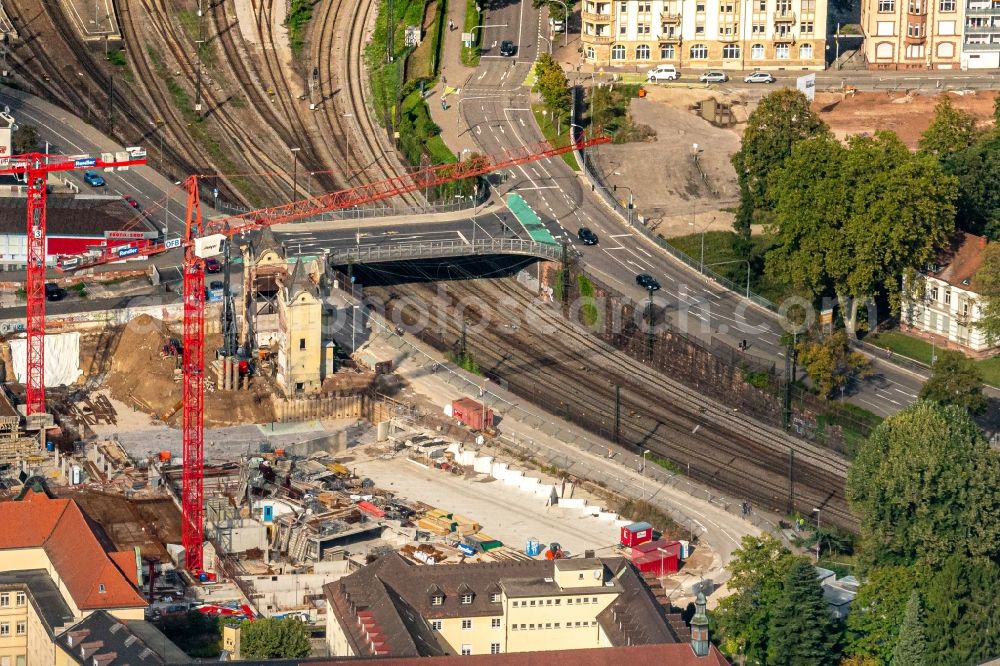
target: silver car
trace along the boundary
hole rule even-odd
[[[775,82],[776,80],[769,72],[754,72],[744,79],[745,83],[767,83],[767,84]]]
[[[725,72],[719,71],[710,71],[700,74],[699,81],[703,83],[725,83],[729,78]]]

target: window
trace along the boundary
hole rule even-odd
[[[938,21],[937,33],[941,36],[952,36],[956,34],[956,21],[953,20],[949,21]]]
[[[560,623],[556,622],[558,623],[554,623],[554,627],[555,629],[559,629],[560,627]]]
[[[757,35],[764,35],[766,31],[766,25],[759,23],[754,23],[751,28],[752,34]]]
[[[550,606],[553,604],[553,600],[550,598],[548,599],[546,599],[546,605]]]
[[[519,625],[515,624],[512,625],[512,630],[515,631],[516,631],[519,629]]]
[[[561,605],[561,599],[557,598],[556,600],[555,598],[555,605],[557,606]]]
[[[501,602],[501,594],[499,593],[491,593],[490,596],[490,602],[493,603],[497,603]]]
[[[696,5],[696,12],[700,13],[704,13],[705,11],[705,4],[703,1],[699,1]]]
[[[546,629],[550,629],[552,628],[552,624],[550,623],[546,623],[545,626]]]
[[[751,59],[758,60],[764,58],[764,44],[753,44],[751,47]]]
[[[734,8],[733,4],[729,3],[721,3],[719,8],[720,13],[734,13]]]
[[[777,44],[775,47],[775,57],[778,59],[788,59],[790,56],[790,49],[788,44]]]
[[[627,13],[627,2],[620,2],[619,5],[619,12],[622,13]]]
[[[759,0],[757,7],[757,11],[761,12],[765,12],[766,10],[766,0]]]
[[[26,596],[24,592],[16,592],[16,606],[26,606]]]
[[[612,47],[611,54],[611,60],[625,60],[625,49],[624,45],[619,44]]]
[[[937,54],[939,58],[953,58],[955,51],[955,47],[953,43],[947,42],[943,42],[938,44],[937,49]]]
[[[696,44],[691,46],[690,51],[690,58],[694,60],[702,60],[707,59],[708,55],[708,49],[706,45],[702,44]]]
[[[470,593],[465,593],[460,596],[460,603],[465,605],[471,604],[473,600],[473,595]]]
[[[574,599],[572,598],[568,598],[567,600],[567,604],[570,605],[571,605],[574,603]]]
[[[947,289],[944,293],[944,303],[950,305],[951,301],[951,291]]]
[[[578,580],[582,580],[584,579],[584,575],[583,573],[579,573],[578,576]]]
[[[472,627],[472,620],[470,619],[465,619],[461,620],[461,628],[464,630],[470,630]]]
[[[593,597],[591,601],[591,603],[596,604],[598,603],[598,599],[597,597]]]
[[[962,304],[962,315],[968,318],[970,306],[968,301],[967,301]]]
[[[922,4],[921,0],[909,0],[908,9],[908,13],[918,15],[922,13]]]
[[[888,42],[881,42],[876,45],[876,59],[890,59],[893,57],[894,47],[892,43]]]
[[[530,600],[530,606],[532,607],[536,606],[536,600]]]
[[[491,621],[491,627],[494,628],[500,628],[501,626],[501,619],[499,618],[492,618]]]
[[[300,350],[304,350],[306,347],[306,342],[305,338],[300,338],[299,347]]]
[[[636,60],[650,60],[650,45],[643,44],[636,47]]]
[[[490,652],[492,654],[498,654],[501,652],[500,647],[500,643],[491,643]]]
[[[535,625],[536,624],[532,623],[530,624],[529,625],[529,630],[533,630],[535,629]]]
[[[816,4],[816,0],[802,0],[800,4],[803,13],[811,13],[815,12]]]
[[[586,55],[585,57],[589,60],[594,60],[595,58],[595,51],[593,47],[588,46],[586,49]]]
[[[930,288],[929,296],[931,301],[937,301],[939,293],[937,285]]]
[[[921,36],[923,23],[907,23],[907,35],[911,37],[917,37]]]
[[[696,36],[704,36],[705,32],[705,26],[701,25],[697,25],[695,28],[695,32]]]
[[[10,607],[10,593],[4,593],[0,595],[0,607]]]
[[[956,4],[955,0],[940,0],[939,7],[939,11],[944,12],[952,12],[956,10]]]
[[[581,622],[580,621],[576,621],[575,623],[575,627],[579,627],[581,626]]]
[[[26,621],[21,620],[16,623],[16,635],[21,636],[26,635]]]
[[[526,628],[526,624],[522,624],[524,623],[520,624],[520,628],[521,630],[525,630]]]
[[[800,32],[803,34],[812,34],[814,31],[814,22],[810,21],[803,21],[800,25]]]
[[[775,27],[775,33],[777,38],[781,38],[790,36],[791,32],[791,27],[786,24],[780,24]]]
[[[626,35],[627,33],[627,25],[623,23],[619,26],[619,34],[622,35]]]
[[[894,4],[895,0],[879,0],[878,5],[878,12],[883,13],[889,13],[894,11]]]
[[[432,620],[430,623],[432,630],[439,631],[442,629],[442,621],[440,620]]]
[[[519,607],[519,601],[515,600],[514,602],[513,600],[513,607],[515,608]]]
[[[799,48],[799,58],[802,60],[808,60],[813,58],[813,44],[802,44]]]
[[[461,655],[468,656],[472,654],[472,646],[469,644],[462,644],[461,649]]]
[[[0,637],[5,636],[10,636],[10,626],[8,622],[0,623]]]
[[[731,44],[726,44],[723,48],[723,59],[736,59],[740,58],[741,50],[739,45]]]
[[[638,5],[638,12],[643,13],[651,13],[651,2],[640,2]]]
[[[444,597],[445,596],[438,594],[431,596],[431,606],[439,606],[443,605]]]
[[[674,45],[670,44],[665,44],[660,46],[660,58],[664,60],[670,60],[675,59],[675,49]]]

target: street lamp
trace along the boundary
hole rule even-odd
[[[710,219],[700,230],[701,238],[701,249],[700,272],[704,272],[705,267],[704,262],[705,236],[707,229],[714,221]],[[691,226],[697,228],[696,221],[696,203],[693,199],[692,204],[692,221],[688,223]]]
[[[813,507],[812,511],[817,514],[816,543],[816,551],[815,556],[817,565],[820,555],[820,541],[821,537],[820,532],[820,525],[821,509]]]
[[[641,468],[642,484],[642,499],[645,500],[646,499],[645,486],[645,478],[646,456],[651,452],[646,448],[642,453],[642,464]]]
[[[586,148],[580,148],[580,151],[583,162],[582,167],[586,177],[587,172],[586,165]],[[584,127],[576,123],[571,122],[570,125],[571,129],[575,127],[580,130],[580,140],[582,141],[584,137],[585,132]],[[576,141],[571,133],[570,140],[571,144],[576,143]]]
[[[544,36],[539,34],[539,38],[545,40],[547,44],[547,50],[549,55],[551,56],[552,54],[552,44],[550,39]]]
[[[745,296],[749,301],[750,295],[750,288],[751,266],[749,260],[736,260],[712,263],[702,267],[702,272],[707,267],[723,265],[735,263],[747,263],[747,273],[746,292]]]
[[[631,188],[622,184],[621,188],[628,190],[629,194],[628,202],[627,207],[627,218],[629,226],[633,225],[632,224],[632,212],[634,200],[633,192]],[[619,185],[613,185],[613,191],[617,191]],[[615,172],[616,175],[621,175],[617,172]]]
[[[295,147],[290,149],[293,155],[293,167],[292,200],[295,200],[297,193],[297,156],[300,149],[299,147]]]

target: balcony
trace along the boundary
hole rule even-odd
[[[587,22],[605,24],[609,24],[612,20],[612,16],[609,14],[602,14],[586,12],[581,12],[583,22]]]
[[[662,44],[679,44],[681,41],[681,36],[679,32],[677,33],[662,35],[658,37],[657,41]]]
[[[581,37],[581,41],[586,44],[595,45],[608,45],[612,43],[613,39],[611,36],[595,35],[583,33]]]
[[[795,16],[795,12],[790,10],[780,10],[775,13],[774,18],[775,23],[795,23],[796,19]]]
[[[994,25],[992,26],[966,26],[964,29],[965,34],[983,34],[1000,33],[1000,25]]]
[[[970,6],[966,8],[966,16],[996,16],[1000,15],[1000,5],[987,5],[985,6],[977,6],[979,7]]]
[[[962,51],[973,52],[1000,51],[1000,42],[993,43],[966,43],[962,45]]]
[[[665,12],[661,12],[661,22],[665,24],[679,24],[681,20],[681,15],[673,13]]]

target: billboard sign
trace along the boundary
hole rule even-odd
[[[195,255],[200,258],[207,258],[217,256],[223,252],[223,244],[226,240],[226,236],[222,234],[214,234],[204,237],[195,239]]]
[[[796,78],[796,88],[805,95],[810,102],[814,101],[815,97],[816,73],[806,75]]]
[[[173,249],[181,247],[181,238],[175,238],[173,239],[169,239],[165,241],[164,246],[167,250]]]
[[[126,257],[138,254],[140,248],[132,246],[123,246],[125,247],[116,248],[115,252],[118,257]]]
[[[127,230],[111,230],[104,232],[104,237],[110,240],[141,240],[155,238],[159,233],[155,231]]]
[[[74,166],[77,168],[83,168],[92,167],[96,165],[96,158],[92,157],[82,157],[74,160]]]
[[[12,131],[10,127],[0,127],[0,167],[5,167],[9,165],[12,146]]]

